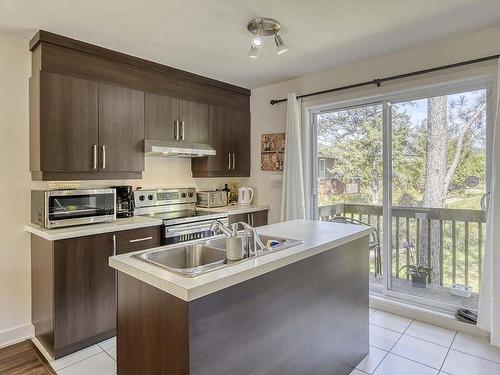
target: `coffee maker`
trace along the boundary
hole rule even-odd
[[[113,186],[112,188],[116,190],[117,210],[116,217],[119,218],[126,218],[134,216],[134,203],[133,190],[132,186]]]

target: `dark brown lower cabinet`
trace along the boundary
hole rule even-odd
[[[121,254],[129,252],[133,252],[151,248],[161,246],[161,229],[160,225],[155,227],[150,227],[117,232],[116,235],[116,253]]]
[[[259,211],[247,213],[235,214],[228,215],[228,219],[230,225],[237,222],[244,222],[254,227],[264,226],[268,224],[268,210],[263,210]]]
[[[78,347],[87,345],[89,341],[105,339],[115,334],[116,305],[115,286],[115,273],[108,265],[108,258],[114,254],[113,234],[98,235],[67,239],[54,242],[54,352],[63,355],[73,351]]]
[[[120,247],[122,253],[160,246],[160,227],[154,227],[51,241],[32,235],[31,240],[32,264],[32,320],[35,327],[35,336],[56,359],[116,335],[116,271],[109,267],[108,260]]]

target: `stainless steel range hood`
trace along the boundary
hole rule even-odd
[[[173,157],[193,158],[197,157],[212,156],[216,155],[216,150],[207,144],[168,141],[147,139],[145,141],[145,154],[148,156]]]

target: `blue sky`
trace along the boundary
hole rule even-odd
[[[421,100],[412,101],[413,105],[409,105],[405,106],[406,113],[411,116],[411,123],[413,126],[417,126],[421,124],[423,120],[425,120],[427,116],[427,99],[419,99]],[[468,104],[475,104],[479,98],[485,95],[485,90],[477,90],[463,93],[448,95],[448,101],[449,105],[453,100],[458,100],[461,96],[465,96]]]

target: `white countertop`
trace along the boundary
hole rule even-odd
[[[331,249],[369,234],[371,229],[365,226],[305,220],[295,220],[256,228],[260,234],[304,241],[304,244],[258,257],[247,259],[223,268],[195,277],[185,277],[137,259],[131,256],[145,251],[128,253],[109,258],[110,266],[166,292],[186,301],[190,301],[242,282],[287,265]],[[179,245],[172,245],[154,249],[155,251],[175,247]]]
[[[228,215],[255,212],[265,210],[269,210],[271,206],[267,205],[232,205],[228,206],[214,208],[207,208],[197,207],[196,209],[199,211],[203,211],[217,213],[227,213]]]
[[[53,229],[46,229],[34,224],[25,225],[25,230],[40,237],[50,241],[85,236],[134,229],[160,225],[162,225],[162,220],[148,217],[135,216],[130,218],[120,218],[113,222],[107,223],[91,224],[69,227]]]

